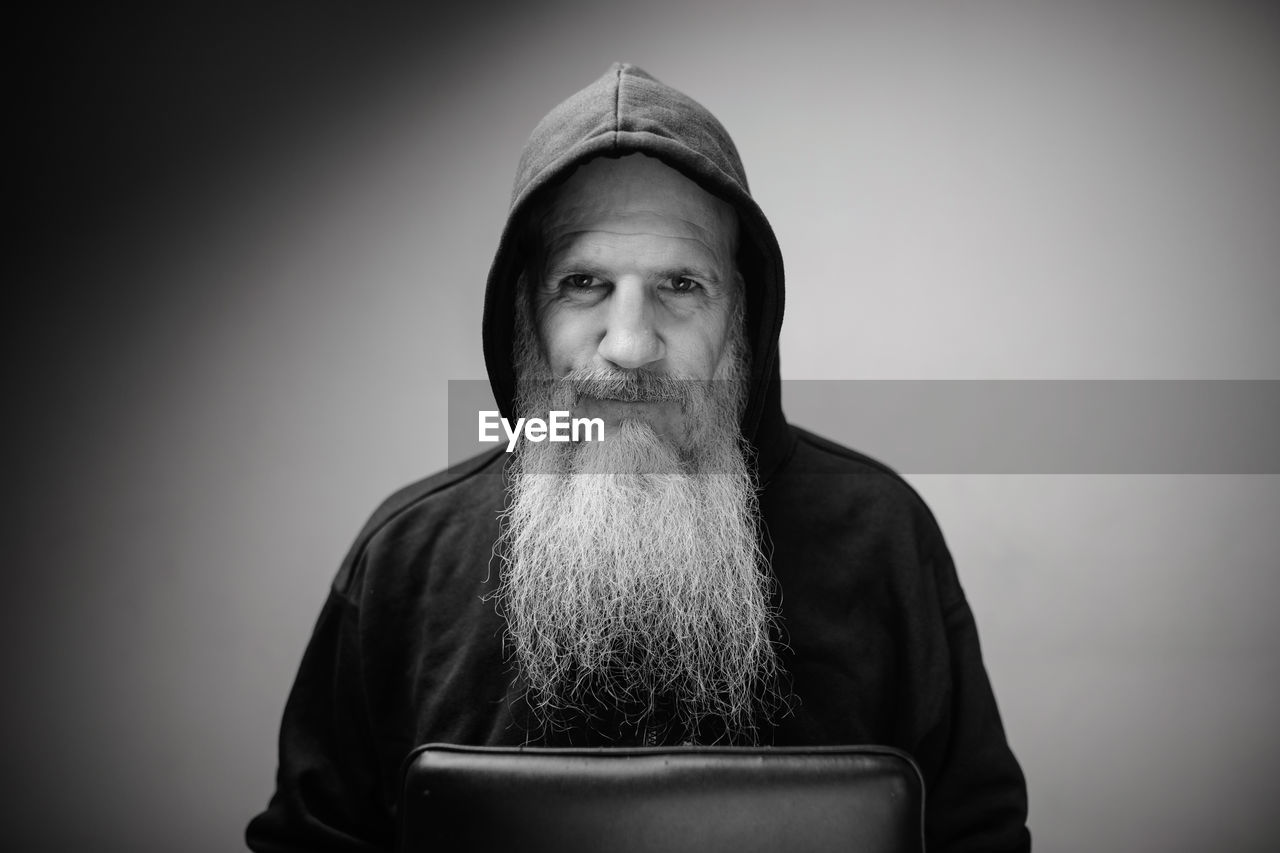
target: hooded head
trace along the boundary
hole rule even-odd
[[[768,221],[750,195],[745,172],[734,144],[720,122],[701,105],[634,66],[618,62],[600,78],[553,109],[536,127],[520,159],[508,221],[488,277],[483,326],[486,364],[495,398],[504,417],[515,419],[516,374],[514,365],[517,283],[537,248],[530,239],[530,218],[581,165],[598,157],[619,158],[638,153],[657,159],[731,207],[738,219],[735,267],[742,278],[746,328],[747,393],[740,424],[743,437],[755,447],[763,479],[776,456],[782,433],[777,349],[783,311],[783,268],[780,250]]]

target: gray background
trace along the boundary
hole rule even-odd
[[[278,716],[329,580],[363,519],[393,489],[446,463],[446,380],[484,377],[478,337],[482,282],[502,223],[518,150],[539,116],[620,58],[637,63],[705,103],[732,131],[788,261],[789,300],[782,349],[786,379],[1280,379],[1280,98],[1280,18],[1263,3],[970,2],[938,3],[709,3],[477,5],[472,13],[299,4],[47,12],[37,24],[13,29],[18,100],[6,344],[9,561],[2,623],[4,836],[20,850],[230,850],[271,793]],[[1280,602],[1280,481],[1276,476],[910,475],[942,521],[975,611],[1010,739],[1029,776],[1032,829],[1038,851],[1263,850],[1276,824],[1280,659],[1274,617]],[[857,446],[857,421],[814,405],[792,407],[793,420]]]

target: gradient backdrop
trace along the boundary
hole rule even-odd
[[[1280,379],[1280,17],[1267,3],[1049,2],[718,3],[469,4],[470,13],[396,4],[220,3],[53,10],[9,26],[11,222],[5,317],[10,549],[0,639],[4,680],[2,833],[15,851],[221,851],[238,849],[244,824],[272,792],[276,729],[289,685],[334,570],[365,517],[394,488],[444,465],[446,380],[484,377],[479,341],[481,291],[523,140],[546,110],[620,59],[637,63],[706,104],[732,131],[787,257],[790,295],[783,344],[785,378]],[[912,476],[946,530],[975,612],[1010,739],[1030,778],[1031,826],[1040,852],[1273,850],[1280,755],[1280,478],[1273,476]],[[856,447],[858,424],[811,406],[791,417]]]

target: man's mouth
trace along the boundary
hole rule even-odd
[[[629,373],[584,370],[571,372],[564,380],[569,392],[574,417],[603,420],[606,436],[627,422],[647,424],[657,434],[675,436],[683,433],[682,421],[688,392],[688,382],[644,371]]]

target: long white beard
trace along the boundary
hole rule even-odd
[[[686,422],[697,426],[680,442],[669,442],[641,421],[626,421],[602,441],[575,444],[522,442],[513,461],[509,503],[497,552],[503,560],[498,599],[507,622],[509,648],[527,685],[527,698],[540,723],[552,728],[575,716],[620,715],[640,725],[675,726],[693,738],[704,723],[731,741],[753,741],[758,718],[777,704],[778,661],[769,636],[774,620],[767,560],[759,549],[756,481],[745,459],[738,424],[745,393],[739,332],[715,382],[698,382],[620,374],[574,374],[554,383],[526,319],[517,334],[518,414],[544,417],[550,409],[571,409],[579,394],[603,381],[622,382],[636,396],[679,395]]]

